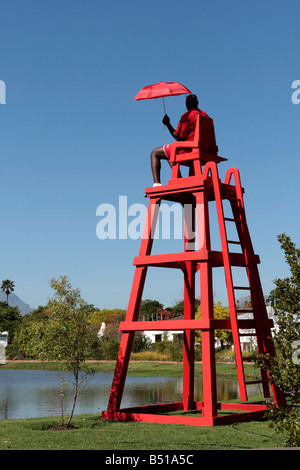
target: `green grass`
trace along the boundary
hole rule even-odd
[[[152,362],[130,361],[128,371],[128,375],[133,376],[159,376],[178,377],[182,376],[182,363],[162,362]],[[64,364],[57,362],[27,362],[7,362],[6,365],[0,365],[0,369],[17,369],[46,370],[64,370]],[[89,366],[94,372],[114,373],[115,367],[115,361],[89,362]],[[217,363],[217,375],[224,378],[236,376],[236,368],[235,363]],[[254,370],[252,364],[244,364],[245,376],[254,378]],[[195,363],[195,376],[200,376],[202,373],[202,363]]]
[[[267,421],[261,421],[246,423],[240,423],[228,426],[206,427],[201,427],[166,424],[108,421],[94,415],[76,415],[72,421],[79,429],[59,431],[52,431],[48,428],[59,423],[59,418],[44,418],[0,421],[0,450],[150,450],[222,450],[257,449],[283,447],[283,440],[269,427]]]

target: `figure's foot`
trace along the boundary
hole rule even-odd
[[[158,187],[163,185],[160,183],[153,183],[153,187]],[[147,197],[147,194],[145,194],[145,197]]]

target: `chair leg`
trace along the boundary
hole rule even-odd
[[[194,166],[195,165],[191,164],[189,166],[189,176],[194,176],[195,174]]]
[[[202,174],[201,169],[201,167],[200,160],[194,160],[193,163],[194,171],[194,175],[200,175]]]
[[[172,166],[172,173],[171,175],[172,179],[178,178],[179,176],[179,165],[178,163],[174,163]]]

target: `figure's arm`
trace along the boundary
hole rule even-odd
[[[185,140],[176,134],[176,130],[173,127],[170,122],[170,119],[168,115],[166,114],[163,119],[162,121],[163,123],[168,129],[173,138],[177,141]]]

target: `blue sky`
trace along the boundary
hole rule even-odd
[[[0,106],[1,164],[0,206],[2,222],[0,260],[1,278],[15,281],[15,293],[33,307],[44,305],[52,294],[49,284],[50,278],[67,275],[84,299],[100,308],[127,308],[134,271],[132,262],[139,250],[140,240],[99,240],[96,235],[97,207],[105,202],[118,207],[119,195],[127,196],[128,204],[146,204],[144,188],[152,185],[149,158],[151,150],[172,140],[162,124],[163,108],[161,100],[133,101],[134,97],[143,86],[161,81],[179,81],[198,96],[201,108],[214,118],[219,154],[229,159],[219,167],[221,179],[231,165],[239,168],[245,192],[245,203],[249,227],[255,251],[261,258],[260,273],[265,294],[273,288],[273,278],[289,275],[277,238],[277,234],[286,232],[299,247],[299,134],[300,106],[292,103],[292,82],[300,78],[298,53],[300,1],[188,0],[153,0],[146,2],[131,0],[2,0],[0,4],[0,79],[6,83],[6,104]],[[181,274],[162,270],[149,271],[143,297],[156,299],[169,306],[182,297],[183,286]],[[166,98],[166,107],[174,127],[185,110],[185,96]],[[177,251],[174,240],[157,247],[171,252]],[[162,171],[163,182],[167,183],[170,173],[166,164]],[[216,299],[226,304],[224,293],[218,293],[216,284]]]

